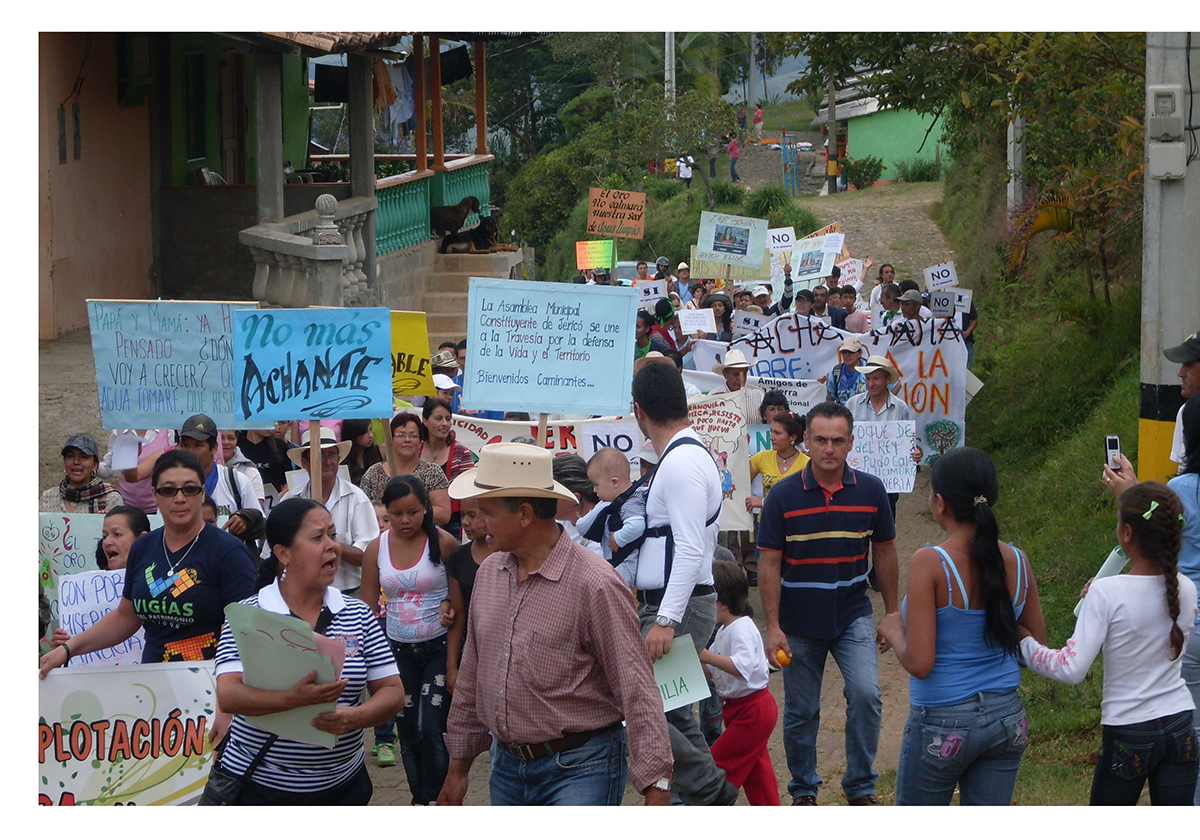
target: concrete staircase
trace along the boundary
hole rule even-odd
[[[460,341],[466,337],[469,277],[509,278],[513,268],[524,262],[524,252],[517,251],[488,254],[436,254],[428,282],[428,289],[422,299],[422,307],[426,313],[431,351],[444,341]]]

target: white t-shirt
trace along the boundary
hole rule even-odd
[[[217,507],[218,516],[231,514],[242,508],[249,508],[262,512],[262,508],[250,479],[240,473],[220,464],[214,465],[218,473],[218,478],[214,489],[211,495]],[[231,480],[236,480],[241,498],[239,506],[232,490]]]
[[[671,525],[674,541],[674,551],[670,582],[657,614],[676,621],[682,620],[693,586],[713,584],[712,563],[720,519],[707,527],[704,522],[722,506],[721,480],[711,454],[695,432],[688,428],[674,435],[669,444],[685,436],[699,440],[701,445],[679,444],[663,459],[650,485],[646,508],[646,529]],[[638,590],[664,589],[666,539],[647,537],[640,549],[636,580]]]
[[[1182,655],[1171,661],[1169,643],[1170,621],[1166,608],[1164,579],[1161,575],[1120,575],[1094,580],[1083,602],[1074,632],[1063,648],[1054,651],[1027,637],[1021,641],[1021,656],[1029,669],[1068,684],[1079,684],[1103,646],[1104,681],[1101,709],[1103,725],[1124,725],[1144,722],[1196,707],[1181,674]],[[1180,613],[1177,623],[1183,631],[1185,645],[1197,615],[1197,592],[1195,584],[1183,574],[1178,575]]]
[[[1170,456],[1170,460],[1178,464],[1181,471],[1185,467],[1185,455],[1182,424],[1182,415],[1184,406],[1181,406],[1177,415],[1173,436]]]
[[[730,657],[741,676],[736,676],[714,667],[709,667],[708,672],[720,697],[729,699],[746,696],[767,686],[769,671],[762,638],[751,616],[741,616],[727,626],[720,626],[709,649],[712,653]]]

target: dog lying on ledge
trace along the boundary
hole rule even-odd
[[[499,230],[497,218],[493,216],[482,216],[477,227],[460,233],[454,233],[444,237],[439,247],[439,253],[452,253],[485,254],[500,252],[514,252],[519,250],[519,246],[502,244],[498,242]]]
[[[435,207],[430,209],[431,229],[436,235],[449,235],[457,233],[465,223],[470,213],[479,213],[481,209],[479,199],[474,196],[467,196],[455,205]]]

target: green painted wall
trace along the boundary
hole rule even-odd
[[[929,160],[934,159],[942,131],[942,123],[939,117],[926,140],[926,134],[932,118],[906,110],[893,109],[879,111],[870,115],[847,120],[847,149],[850,157],[857,158],[873,155],[879,157],[886,165],[881,177],[884,181],[895,178],[892,163],[919,158]],[[948,163],[944,146],[941,151],[943,161]]]

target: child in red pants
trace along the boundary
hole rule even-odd
[[[711,749],[714,761],[725,773],[729,783],[744,790],[751,805],[780,805],[778,784],[768,751],[767,745],[778,718],[777,703],[768,688],[768,666],[761,635],[753,621],[753,611],[748,602],[749,586],[744,569],[732,563],[717,560],[713,565],[714,586],[717,596],[717,620],[720,626],[710,648],[701,652],[700,659],[710,675],[723,702],[724,730]]]

